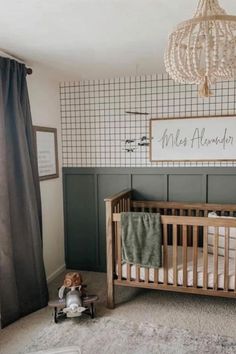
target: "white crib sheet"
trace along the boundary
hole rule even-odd
[[[187,265],[187,286],[193,286],[193,248],[188,246]],[[203,249],[198,247],[197,277],[197,284],[199,287],[203,287]],[[208,253],[208,287],[213,289],[214,279],[214,268],[213,255]],[[224,257],[218,255],[218,288],[224,288]],[[235,284],[235,259],[229,259],[229,289],[234,290]],[[168,283],[173,285],[173,268],[172,261],[173,247],[168,245]],[[178,285],[183,285],[183,278],[182,247],[178,245]],[[159,268],[158,275],[158,281],[163,284],[164,281],[164,268]],[[127,263],[122,263],[122,276],[125,280],[127,277]],[[136,279],[136,266],[131,264],[131,279]],[[154,281],[154,269],[149,267],[149,281],[152,282]],[[145,280],[145,268],[140,266],[140,280]],[[118,274],[118,268],[116,265],[116,271]]]

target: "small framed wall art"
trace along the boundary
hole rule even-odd
[[[40,181],[59,177],[58,157],[57,136],[57,129],[55,128],[44,127],[38,126],[34,126],[35,137],[36,139],[37,156],[39,176]]]
[[[175,118],[153,119],[150,120],[150,135],[151,139],[150,152],[150,159],[152,162],[187,161],[236,161],[236,116],[230,116],[220,117],[216,116],[214,117],[205,117]]]

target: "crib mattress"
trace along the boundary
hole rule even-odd
[[[193,286],[193,247],[188,247],[187,260],[187,286]],[[197,286],[203,287],[203,252],[201,247],[198,250],[197,275]],[[224,288],[224,257],[218,255],[218,288]],[[232,257],[229,260],[229,273],[228,286],[230,290],[234,290],[235,286],[235,261]],[[183,278],[182,247],[178,245],[178,256],[177,267],[178,275],[177,277],[178,281],[178,285],[183,285]],[[214,266],[213,255],[208,254],[208,287],[213,289],[214,279]],[[173,267],[172,263],[173,257],[173,247],[168,245],[168,283],[173,285]],[[164,268],[159,268],[158,275],[158,282],[163,284],[164,280]],[[127,263],[122,263],[122,278],[127,279]],[[131,265],[131,279],[134,280],[136,279],[136,265]],[[140,280],[145,281],[145,268],[140,266]],[[154,281],[154,269],[149,267],[149,281],[152,282]],[[118,269],[116,266],[116,273]]]

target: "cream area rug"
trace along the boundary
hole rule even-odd
[[[96,294],[100,297],[96,307],[96,318],[92,320],[86,316],[79,318],[64,320],[54,325],[51,309],[45,308],[21,319],[0,331],[0,354],[26,354],[38,352],[42,354],[62,354],[66,350],[76,350],[82,354],[176,354],[215,354],[236,353],[236,299],[228,299],[188,295],[173,293],[144,290],[122,287],[116,287],[115,291],[116,297],[116,307],[113,311],[106,308],[106,273],[82,272],[83,278],[88,287],[90,294]],[[57,288],[63,283],[65,274],[61,274],[49,287],[51,298],[57,297]]]
[[[38,354],[44,354],[48,353],[53,354],[61,353],[74,354],[80,353],[85,354],[152,354],[161,353],[182,354],[207,353],[222,354],[226,353],[230,354],[236,353],[236,339],[222,336],[208,335],[201,333],[195,335],[189,331],[181,329],[171,328],[167,328],[164,326],[153,326],[148,323],[141,323],[139,324],[123,320],[115,320],[105,317],[92,320],[88,319],[81,319],[65,320],[57,325],[53,324],[48,325],[34,339],[30,346],[24,348],[23,354],[34,353],[41,350]],[[73,344],[73,351],[55,351],[62,342],[64,346]],[[49,348],[54,348],[54,351],[47,351]]]

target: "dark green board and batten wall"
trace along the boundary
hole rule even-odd
[[[223,203],[236,203],[236,168],[232,167],[222,168],[224,167],[204,168],[200,167],[172,168],[152,168],[63,168],[64,194],[65,238],[66,264],[67,268],[85,270],[102,271],[106,271],[106,249],[105,226],[105,209],[104,198],[127,188],[134,188],[134,199],[145,200],[183,201],[196,202]]]

